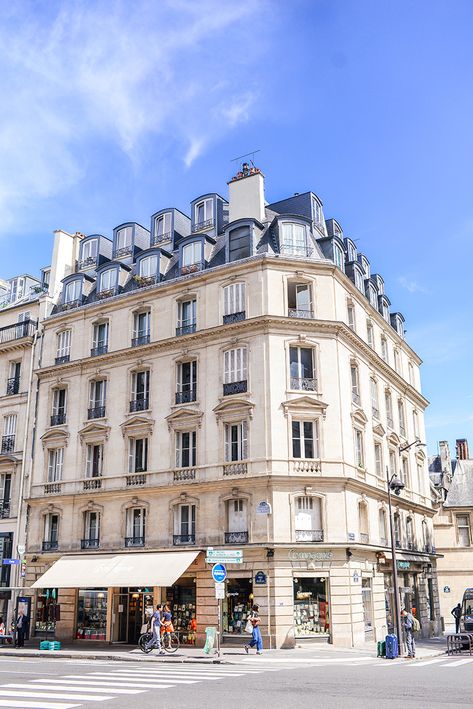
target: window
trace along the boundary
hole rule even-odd
[[[130,225],[129,227],[125,227],[118,230],[116,235],[116,239],[117,251],[122,250],[131,251],[133,229]]]
[[[48,456],[48,482],[57,482],[61,481],[62,477],[64,450],[63,448],[58,448],[49,451]]]
[[[411,481],[410,476],[409,463],[408,458],[404,456],[402,459],[401,463],[402,469],[402,480],[405,484],[406,488],[411,489]]]
[[[117,269],[108,269],[101,273],[100,280],[100,287],[99,294],[107,291],[112,291],[116,289],[117,285]]]
[[[358,507],[359,519],[359,527],[360,541],[363,543],[369,543],[369,528],[368,509],[368,505],[364,502],[360,502]]]
[[[47,551],[59,548],[58,547],[58,538],[59,516],[56,514],[47,514],[44,519],[44,532],[43,551]]]
[[[95,265],[97,258],[98,247],[98,243],[97,239],[93,239],[85,241],[81,245],[81,256],[79,266],[80,268],[84,268],[88,266]]]
[[[139,276],[143,278],[152,278],[157,276],[158,261],[157,256],[152,255],[147,257],[142,258],[139,263]]]
[[[12,414],[4,417],[3,428],[3,434],[1,448],[1,453],[5,454],[13,452],[15,449],[15,438],[16,434],[17,418],[16,414]]]
[[[354,245],[351,241],[347,240],[346,241],[347,259],[350,263],[357,260],[357,256],[356,249]]]
[[[393,420],[392,397],[390,391],[386,391],[385,396],[385,402],[387,422],[387,426],[392,429],[393,427]]]
[[[199,229],[214,225],[213,224],[213,199],[209,198],[195,204],[195,229]]]
[[[225,425],[225,462],[247,460],[247,422],[244,421],[239,423]]]
[[[344,255],[342,250],[339,246],[334,244],[333,251],[333,258],[335,265],[343,271],[344,271]]]
[[[86,478],[96,478],[102,476],[103,466],[103,444],[88,444],[86,451]]]
[[[229,232],[229,261],[232,262],[240,259],[247,258],[251,255],[251,234],[249,226],[241,226],[233,229]]]
[[[50,268],[45,268],[47,269],[41,269],[41,284],[44,290],[48,290],[49,286],[51,270]]]
[[[314,371],[314,352],[312,348],[298,347],[290,347],[290,388],[296,390],[313,391],[317,391],[317,383]]]
[[[419,426],[418,413],[414,409],[413,414],[413,425],[414,435],[416,439],[420,439],[419,432]]]
[[[142,508],[132,508],[127,510],[126,515],[126,531],[125,546],[143,546],[145,542],[146,522],[146,509]]]
[[[150,373],[149,370],[140,370],[132,374],[132,399],[130,403],[130,412],[142,411],[149,408]]]
[[[352,397],[352,402],[358,405],[360,405],[361,402],[359,386],[359,376],[358,367],[353,363],[350,368]]]
[[[134,329],[133,333],[132,346],[138,346],[144,344],[148,344],[150,340],[150,324],[151,316],[149,311],[145,311],[134,314]]]
[[[309,496],[303,496],[295,498],[295,531],[296,541],[303,541],[308,542],[323,541],[323,535],[321,511],[321,502],[320,498]]]
[[[388,363],[389,362],[388,349],[388,344],[386,338],[383,336],[381,339],[381,356],[384,361]]]
[[[320,204],[315,197],[312,197],[313,220],[316,225],[323,227],[323,215],[322,208]]]
[[[356,268],[354,269],[355,285],[359,291],[364,292],[364,280],[362,275],[359,270]]]
[[[66,285],[64,293],[64,303],[71,303],[77,301],[81,299],[82,291],[82,280],[76,279]]]
[[[370,389],[371,395],[372,413],[373,417],[379,419],[379,409],[378,390],[378,386],[376,381],[374,378],[370,378]]]
[[[237,498],[239,499],[232,499],[227,501],[227,507],[228,531],[225,535],[225,543],[233,543],[235,544],[248,542],[248,531],[247,508],[247,504],[245,499]]]
[[[175,508],[174,521],[174,528],[175,532],[173,541],[175,545],[184,544],[191,544],[195,543],[196,515],[196,509],[195,504],[183,504],[178,506]]]
[[[355,459],[355,465],[360,468],[364,468],[364,449],[363,432],[358,429],[354,429],[354,437]]]
[[[224,302],[224,310],[223,321],[224,323],[237,321],[245,318],[245,312],[246,308],[245,301],[245,283],[234,283],[223,288]]]
[[[106,393],[106,387],[107,383],[106,380],[96,380],[91,382],[90,389],[90,393],[88,417],[89,419],[105,417]]]
[[[61,387],[53,389],[53,397],[52,408],[51,425],[60,425],[66,423],[66,388]]]
[[[379,533],[379,537],[381,545],[387,546],[387,532],[386,515],[386,511],[380,507],[378,515]]]
[[[375,467],[376,475],[381,478],[384,477],[383,464],[382,444],[378,442],[375,442],[374,447]]]
[[[129,473],[140,473],[148,471],[148,438],[134,438],[129,440],[129,464],[128,469]]]
[[[177,364],[177,379],[176,404],[192,402],[196,400],[197,376],[197,361],[193,360],[193,361],[184,362]]]
[[[349,303],[347,305],[347,314],[348,326],[354,331],[356,330],[355,313],[355,309],[353,304]]]
[[[86,511],[84,517],[84,538],[81,545],[82,548],[95,547],[99,546],[100,526],[100,516],[98,512],[94,511]]]
[[[367,341],[370,347],[374,348],[375,347],[374,334],[374,330],[372,325],[369,321],[367,324]]]
[[[413,521],[412,517],[407,517],[406,522],[406,529],[407,549],[413,550],[415,546],[414,528]]]
[[[155,235],[159,240],[163,240],[166,238],[170,238],[171,234],[171,214],[172,213],[168,212],[158,216],[155,221]]]
[[[202,259],[202,245],[201,241],[195,241],[185,245],[182,249],[182,267],[190,267],[196,265],[201,265]]]
[[[468,514],[464,515],[456,515],[457,530],[458,540],[459,546],[466,547],[471,545],[470,519]]]
[[[313,318],[313,311],[311,293],[311,288],[309,284],[300,284],[292,282],[288,282],[288,313],[289,317],[308,318]]]
[[[410,362],[409,361],[408,368],[408,373],[409,381],[410,385],[414,386],[415,384],[415,380],[414,367],[412,363]]]
[[[91,353],[91,356],[95,356],[107,353],[108,349],[109,322],[103,322],[94,324],[93,329],[93,341]]]
[[[286,222],[281,225],[282,229],[282,245],[281,252],[291,254],[289,255],[304,256],[310,255],[308,253],[306,239],[306,229],[304,225]]]
[[[178,326],[176,329],[176,335],[182,335],[192,333],[196,331],[196,299],[191,299],[193,300],[180,301],[178,305],[178,318],[179,316]]]
[[[10,280],[10,302],[14,302],[24,297],[25,291],[25,278],[21,277]]]
[[[21,362],[9,362],[9,368],[6,395],[13,395],[18,394],[20,389],[21,369]]]
[[[395,371],[399,374],[401,373],[401,365],[400,354],[398,350],[394,348],[394,367]]]
[[[196,431],[178,431],[176,434],[176,467],[183,468],[192,467],[196,465]]]
[[[396,456],[396,452],[390,448],[389,453],[389,471],[391,476],[393,475],[397,475]]]
[[[0,475],[0,516],[3,518],[8,517],[10,513],[11,489],[12,476],[10,473],[6,473]]]
[[[56,364],[69,361],[70,357],[71,339],[71,330],[65,330],[57,334],[57,345]]]
[[[318,421],[304,421],[292,420],[292,449],[293,458],[298,458],[311,459],[319,457]]]
[[[399,548],[401,547],[401,521],[399,513],[395,513],[394,516],[394,528],[395,546]]]
[[[406,436],[405,417],[404,404],[402,400],[398,400],[398,407],[399,425],[400,435],[404,437]]]
[[[247,347],[239,347],[224,351],[224,384],[223,391],[224,395],[235,393],[247,392]]]

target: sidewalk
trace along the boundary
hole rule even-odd
[[[45,657],[63,659],[80,659],[130,662],[195,663],[212,665],[217,662],[229,664],[238,664],[245,661],[247,657],[243,647],[223,647],[220,660],[214,654],[206,655],[202,648],[184,647],[174,654],[161,656],[153,653],[145,655],[135,646],[119,646],[102,643],[84,643],[78,648],[77,644],[63,645],[61,651],[47,651],[38,649],[39,642],[31,641],[29,646],[20,649],[7,646],[0,648],[0,656],[29,657]],[[357,657],[376,658],[376,649],[373,643],[367,643],[363,646],[355,648],[341,648],[326,644],[303,644],[293,649],[264,650],[264,661],[309,662],[324,658]],[[419,640],[416,644],[416,659],[424,659],[444,654],[446,649],[446,638],[433,638],[426,640]]]

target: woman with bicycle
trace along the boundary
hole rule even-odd
[[[157,609],[152,618],[152,624],[151,629],[153,634],[145,633],[139,637],[139,646],[142,651],[147,654],[156,646],[160,650],[159,654],[165,654],[164,650],[169,653],[173,653],[177,651],[179,647],[179,639],[177,634],[174,630],[172,619],[172,615],[168,604],[164,605],[164,611],[161,604],[158,604]],[[159,620],[156,620],[156,615],[159,611]],[[157,633],[159,633],[159,637],[155,637]]]

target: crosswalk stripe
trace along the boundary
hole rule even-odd
[[[72,693],[74,694],[49,692],[40,688],[36,691],[29,691],[26,689],[5,689],[4,687],[9,687],[13,685],[6,685],[1,689],[1,696],[3,697],[7,696],[14,697],[19,696],[33,698],[60,699],[91,701],[103,701],[113,699],[113,696],[99,696],[88,694],[82,694]]]
[[[181,672],[178,670],[173,670],[167,669],[157,670],[151,673],[139,672],[129,672],[122,670],[112,673],[112,676],[128,676],[132,678],[137,677],[151,677],[159,675],[168,676],[173,676],[192,679],[192,678],[219,679],[226,677],[240,677],[244,676],[244,672],[236,672],[223,675],[217,675],[210,671],[209,672],[189,673]],[[99,673],[91,673],[95,675]]]
[[[45,702],[27,701],[23,700],[19,701],[16,700],[0,699],[0,707],[16,707],[20,709],[72,709],[81,705],[79,704],[74,704],[59,702]]]
[[[34,686],[42,686],[47,689],[54,690],[76,691],[83,692],[85,688],[83,684],[81,685],[79,680],[42,680],[35,679],[31,681],[38,684]],[[113,694],[137,694],[147,690],[142,690],[126,688],[118,688],[113,690]],[[93,686],[93,693],[102,693],[106,694],[111,692],[110,686],[116,686],[109,683],[108,686]],[[162,685],[164,689],[173,686],[171,685]]]
[[[357,664],[361,661],[374,659],[368,656],[363,657],[335,658],[291,658],[290,660],[281,658],[266,658],[263,660],[255,656],[242,658],[242,662],[262,663],[303,663],[307,664],[318,663],[331,663],[335,664],[342,663],[348,663],[353,662]]]
[[[109,678],[105,679],[101,678],[94,679],[79,678],[72,679],[62,678],[58,680],[50,680],[50,682],[57,682],[64,685],[71,684],[81,687],[82,691],[86,688],[89,688],[94,691],[99,687],[105,688],[111,693],[111,688],[117,687],[117,683],[113,679]],[[157,679],[151,684],[147,683],[144,685],[138,681],[127,681],[122,683],[119,687],[120,691],[124,691],[123,687],[129,690],[141,690],[145,691],[149,688],[169,688],[173,686],[168,680],[161,680]],[[35,682],[39,682],[39,680],[34,680]]]
[[[147,677],[145,678],[133,676],[122,676],[112,675],[113,680],[119,682],[125,683],[131,681],[135,681],[139,679],[140,685],[147,686],[151,683],[152,685],[161,680],[159,678],[155,679]],[[199,679],[184,679],[171,677],[167,677],[167,679],[163,679],[163,681],[172,681],[173,684],[193,684],[198,683]],[[99,679],[111,679],[111,675],[101,675],[98,673],[92,673],[90,674]]]
[[[411,664],[407,664],[406,666],[411,667],[421,667],[439,663],[445,661],[445,658],[437,658],[429,660],[425,661],[421,661],[413,662]]]
[[[473,657],[469,658],[466,658],[452,662],[448,660],[446,660],[445,665],[444,663],[443,667],[454,667],[459,666],[473,662]]]

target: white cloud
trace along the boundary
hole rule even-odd
[[[83,174],[88,149],[99,141],[116,145],[134,161],[138,160],[144,139],[154,135],[189,167],[209,145],[249,117],[251,107],[259,96],[259,89],[254,82],[254,66],[264,42],[266,0],[242,0],[234,4],[213,0],[134,1],[81,2],[59,4],[23,3],[13,5],[0,25],[0,71],[2,75],[3,107],[0,117],[0,208],[14,223],[15,211],[29,199],[54,195],[77,182]]]
[[[405,276],[400,276],[397,280],[400,285],[411,293],[419,293],[428,294],[430,291],[416,281]]]

